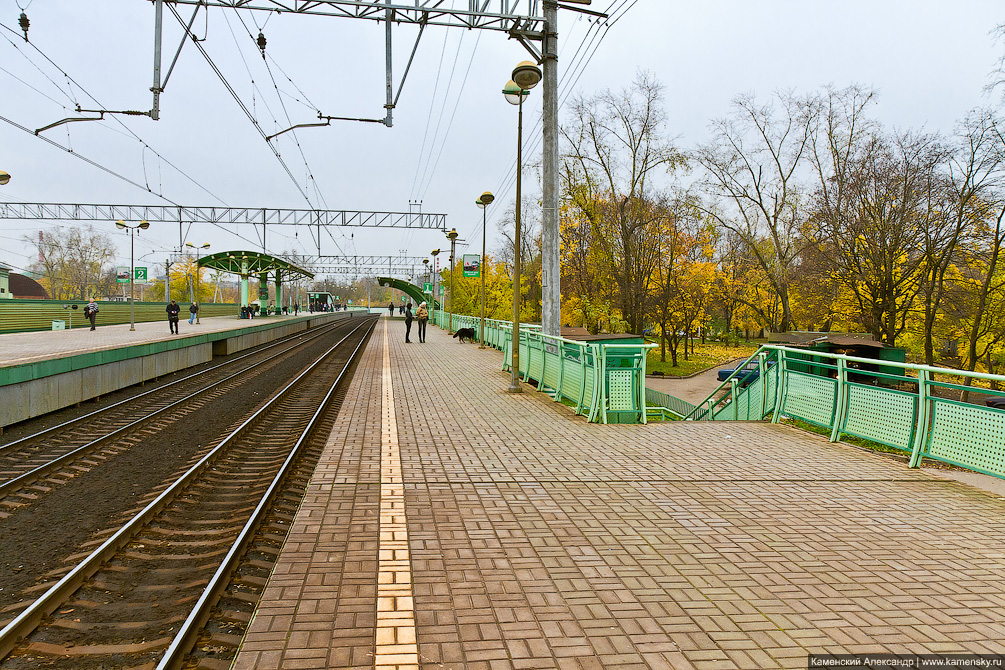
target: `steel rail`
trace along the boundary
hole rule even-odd
[[[38,627],[42,620],[56,609],[122,548],[180,493],[224,454],[228,447],[246,432],[267,412],[280,402],[286,394],[354,333],[364,326],[372,327],[374,323],[364,323],[356,327],[314,361],[267,402],[151,502],[23,611],[0,631],[0,660],[5,659],[23,639]]]
[[[258,355],[272,348],[287,344],[291,339],[302,337],[306,334],[310,336],[305,342],[298,343],[296,347],[317,338],[328,332],[323,326],[321,331],[314,333],[309,331],[294,334],[263,346],[237,357],[176,380],[107,406],[24,437],[6,444],[0,445],[0,456],[22,443],[37,439],[52,433],[72,426],[87,419],[92,418],[132,402],[219,369],[250,357]],[[343,321],[333,322],[333,326],[341,325]],[[271,360],[274,356],[264,360]],[[286,351],[296,348],[292,347]]]
[[[95,449],[102,444],[110,440],[142,425],[147,422],[212,390],[235,378],[247,373],[252,368],[244,368],[171,403],[80,446],[16,477],[0,483],[0,498],[34,481]],[[301,342],[266,359],[266,361],[276,358],[325,334],[325,332],[320,332],[305,342]]]
[[[279,492],[285,479],[312,433],[334,398],[336,391],[366,340],[365,336],[356,347],[297,441],[292,450],[214,575],[157,666],[155,670],[176,670],[182,667],[186,656],[195,646],[202,630],[210,618],[212,609],[227,586],[254,535]],[[371,331],[375,324],[371,324]]]

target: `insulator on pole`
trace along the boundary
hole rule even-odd
[[[21,12],[19,19],[19,23],[20,27],[24,33],[24,38],[27,43],[28,40],[28,31],[30,26],[30,22],[28,18],[24,12]]]
[[[260,31],[257,40],[257,44],[261,52],[264,60],[265,52],[267,41],[262,31]]]

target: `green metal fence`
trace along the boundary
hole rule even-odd
[[[656,345],[642,344],[623,344],[582,342],[543,334],[540,325],[520,323],[519,373],[523,380],[535,382],[539,391],[548,394],[557,402],[564,402],[591,422],[608,423],[647,423],[646,390],[644,384],[646,352]],[[512,327],[509,321],[485,319],[485,344],[503,352],[503,369],[508,371],[512,344]],[[454,329],[468,327],[479,333],[480,318],[454,314],[452,320]],[[432,319],[437,326],[447,329],[452,319],[448,313],[437,312]]]
[[[65,328],[91,327],[83,314],[83,308],[87,301],[73,300],[66,301],[15,299],[0,300],[0,333],[51,330],[55,321],[62,322]],[[97,322],[98,326],[130,323],[130,306],[128,302],[114,301],[100,301]],[[167,321],[166,302],[142,302],[136,301],[135,306],[135,322]],[[200,318],[219,316],[240,316],[240,306],[235,304],[203,303],[200,307]],[[183,319],[188,319],[189,303],[180,303]]]
[[[875,359],[814,352],[812,365],[807,365],[807,351],[778,345],[764,345],[684,419],[693,420],[760,420],[771,414],[773,423],[789,416],[830,430],[831,442],[847,435],[869,440],[910,453],[910,465],[915,468],[926,457],[1005,479],[1005,410],[961,400],[968,393],[996,397],[1005,397],[1005,376],[888,361],[878,368]],[[755,360],[758,365],[757,379],[747,384],[742,367]]]

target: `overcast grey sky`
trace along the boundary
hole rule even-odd
[[[594,0],[592,8],[624,15],[607,30],[570,11],[560,11],[562,95],[624,88],[642,68],[665,84],[670,131],[685,150],[706,139],[708,121],[726,114],[735,95],[751,92],[764,99],[779,88],[808,93],[827,85],[865,84],[880,90],[875,116],[889,126],[947,133],[971,107],[993,103],[982,91],[1005,45],[996,45],[989,31],[1005,21],[1005,5],[998,0],[709,0]],[[422,211],[442,213],[474,247],[480,247],[481,213],[472,202],[485,189],[497,193],[496,205],[489,209],[489,247],[498,246],[497,221],[512,204],[517,112],[499,93],[514,65],[528,56],[520,45],[498,32],[432,28],[426,30],[394,115],[394,127],[346,122],[286,134],[273,142],[313,205],[329,209],[405,211],[411,200],[422,200]],[[180,204],[303,208],[309,205],[198,51],[188,43],[162,97],[160,122],[141,117],[61,126],[43,135]],[[18,2],[0,0],[0,116],[32,130],[75,113],[73,107],[146,110],[151,106],[153,3],[137,0],[19,0],[31,21],[29,37],[41,53],[20,38]],[[330,116],[383,117],[384,93],[384,25],[358,20],[213,10],[194,24],[207,50],[267,134],[316,119],[317,109]],[[169,204],[166,200],[111,176],[8,124],[0,121],[0,167],[13,176],[0,195],[4,201]],[[422,255],[447,243],[440,232],[354,229],[338,231],[322,245],[324,253]],[[25,268],[33,254],[20,238],[49,224],[0,220],[0,262]],[[137,254],[152,266],[179,242],[177,226],[157,226],[137,241]],[[213,251],[257,247],[219,228],[196,225],[187,237],[194,243],[211,242]],[[315,251],[306,231],[270,230],[269,251]],[[395,26],[395,82],[399,81],[417,31],[406,26]],[[539,147],[540,90],[533,91],[525,111],[526,149]],[[181,30],[165,10],[165,67],[177,45]],[[121,262],[128,263],[128,239],[110,223],[103,225],[119,244]],[[268,39],[269,70],[251,39],[261,28]],[[537,192],[535,171],[525,172],[525,187]],[[248,241],[258,239],[251,229],[242,229]]]

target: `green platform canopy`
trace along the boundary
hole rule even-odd
[[[276,306],[282,305],[282,280],[301,277],[313,279],[314,273],[289,261],[262,252],[246,251],[227,251],[205,256],[198,259],[198,266],[234,274],[241,275],[241,305],[249,305],[248,284],[248,277],[253,274],[266,278],[270,273],[274,276],[276,287]]]
[[[389,286],[400,291],[410,296],[416,305],[428,300],[421,289],[410,282],[388,277],[377,277],[379,286]],[[433,303],[436,310],[441,309],[440,303],[434,300]]]

